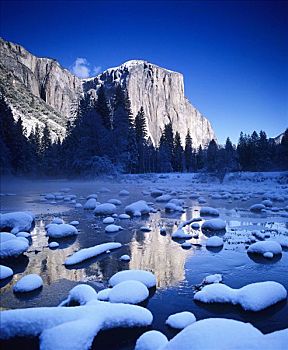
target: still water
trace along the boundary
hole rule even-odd
[[[223,274],[223,282],[233,288],[239,288],[249,283],[271,280],[281,283],[288,289],[288,254],[285,250],[281,256],[270,261],[249,257],[246,252],[245,233],[254,230],[287,229],[287,218],[280,216],[279,212],[267,214],[252,214],[248,209],[251,204],[261,202],[261,195],[255,194],[246,200],[213,200],[209,195],[214,187],[197,186],[189,181],[179,181],[179,188],[176,182],[166,180],[160,181],[148,179],[94,182],[68,182],[63,181],[8,183],[0,191],[11,194],[1,196],[1,212],[25,210],[36,213],[36,221],[29,250],[24,256],[16,260],[1,262],[13,269],[15,273],[12,279],[1,283],[1,309],[37,307],[42,306],[56,306],[66,297],[70,289],[78,283],[88,283],[98,291],[107,287],[107,282],[114,273],[127,269],[143,269],[153,272],[157,279],[157,289],[150,297],[145,306],[153,313],[154,319],[152,329],[160,330],[170,338],[177,333],[165,325],[165,321],[170,314],[183,311],[192,311],[198,320],[213,317],[231,318],[251,323],[265,333],[288,327],[288,311],[287,300],[258,313],[245,312],[240,307],[223,304],[211,305],[194,302],[193,297],[195,291],[194,287],[210,274],[219,273]],[[118,214],[124,213],[124,206],[142,198],[159,210],[146,218],[115,221],[125,229],[114,234],[105,233],[102,218],[95,217],[92,212],[74,208],[74,205],[61,201],[54,203],[43,200],[43,193],[59,191],[62,187],[71,187],[69,194],[77,194],[77,202],[85,203],[86,196],[92,193],[98,193],[98,200],[103,203],[112,198],[120,199],[122,203],[117,209]],[[180,221],[199,216],[200,205],[196,199],[188,199],[191,192],[201,194],[207,201],[206,205],[218,208],[221,218],[227,221],[226,241],[222,250],[207,250],[203,244],[204,236],[200,229],[198,239],[188,240],[194,244],[191,249],[183,249],[180,242],[171,239],[171,234],[176,228]],[[55,250],[49,250],[45,227],[54,216],[60,216],[67,223],[73,220],[79,220],[79,235],[73,238],[61,240],[59,248]],[[118,331],[104,332],[95,339],[94,348],[107,349],[132,349],[140,332],[131,330],[127,331]],[[64,260],[75,251],[102,243],[117,241],[123,245],[120,249],[68,268],[63,265]],[[163,203],[156,203],[154,198],[149,195],[143,195],[142,191],[151,188],[160,188],[178,191],[176,198],[182,197],[185,202],[186,213],[166,214]],[[22,276],[31,273],[41,274],[45,286],[39,291],[23,296],[13,294],[12,287]],[[122,189],[128,190],[131,194],[126,197],[119,197],[118,193]],[[119,257],[127,253],[131,258],[130,262],[119,261]],[[152,232],[141,232],[140,226],[149,226]],[[160,229],[164,225],[167,230],[166,235],[160,234]],[[36,342],[25,346],[31,349],[38,346]],[[117,343],[112,340],[111,334],[117,335]],[[111,192],[102,192],[103,187],[108,188]],[[20,346],[11,343],[10,346],[16,348]],[[288,203],[281,203],[281,207],[285,207]]]

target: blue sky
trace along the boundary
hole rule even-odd
[[[221,144],[229,135],[233,142],[238,142],[240,130],[249,133],[263,128],[271,138],[282,132],[288,125],[288,2],[283,1],[132,1],[7,1],[1,0],[1,36],[10,41],[19,43],[36,55],[55,58],[66,68],[73,69],[77,58],[81,58],[76,68],[83,68],[79,73],[92,75],[96,72],[118,65],[130,59],[144,59],[163,67],[184,73],[185,93],[194,106],[198,108],[211,122]]]

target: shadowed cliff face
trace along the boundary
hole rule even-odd
[[[116,86],[120,84],[127,89],[134,118],[142,105],[147,118],[148,133],[155,146],[158,144],[165,124],[172,122],[174,131],[180,132],[183,145],[189,128],[194,147],[207,144],[211,139],[216,137],[209,121],[185,98],[183,76],[179,73],[170,71],[145,61],[129,61],[118,67],[109,69],[94,78],[81,80],[65,69],[61,67],[57,61],[47,58],[38,58],[19,45],[7,42],[0,38],[0,85],[12,109],[15,118],[21,117],[28,135],[37,122],[43,127],[47,122],[53,137],[65,138],[65,127],[68,119],[74,119],[80,99],[86,94],[92,99],[97,98],[97,90],[103,84],[109,101],[113,98]]]

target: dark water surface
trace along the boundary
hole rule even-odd
[[[170,338],[177,333],[164,324],[169,315],[183,311],[192,311],[198,320],[213,317],[231,318],[251,323],[265,333],[288,327],[288,309],[287,300],[258,313],[246,312],[239,307],[228,304],[202,304],[193,300],[194,286],[200,283],[206,275],[217,273],[222,273],[224,283],[233,288],[239,288],[250,283],[270,280],[279,282],[288,289],[288,252],[284,250],[282,255],[269,261],[248,256],[246,252],[245,232],[253,229],[260,230],[287,229],[287,219],[278,212],[266,214],[252,214],[247,210],[251,204],[262,202],[262,195],[255,192],[247,201],[237,200],[213,200],[207,195],[213,191],[213,186],[196,184],[189,178],[170,180],[158,180],[154,177],[123,180],[88,182],[71,182],[61,181],[6,183],[0,191],[16,195],[1,195],[1,212],[24,210],[34,212],[36,216],[36,225],[32,232],[32,242],[29,250],[22,258],[0,262],[3,264],[12,267],[15,273],[12,279],[1,282],[1,309],[36,307],[41,306],[56,306],[65,298],[72,287],[81,282],[91,284],[97,291],[106,287],[108,279],[118,271],[128,269],[144,269],[154,272],[157,278],[157,289],[147,302],[147,308],[153,313],[154,319],[151,329],[160,330]],[[171,239],[171,232],[176,229],[176,223],[199,215],[200,206],[197,200],[191,200],[188,195],[193,192],[203,195],[207,200],[206,204],[219,209],[222,218],[227,221],[227,238],[224,247],[219,252],[208,250],[203,246],[192,246],[190,250],[183,249],[179,243]],[[123,226],[124,230],[114,234],[105,234],[102,219],[94,217],[92,212],[74,208],[74,205],[61,201],[54,202],[41,200],[41,193],[57,192],[64,187],[71,187],[69,194],[77,194],[77,202],[85,203],[86,196],[92,193],[98,193],[98,201],[104,202],[112,198],[120,199],[123,204],[116,209],[118,214],[124,213],[124,207],[134,201],[141,199],[155,203],[154,207],[160,210],[145,218],[128,220],[116,220],[116,224]],[[81,221],[78,227],[80,232],[77,237],[60,241],[60,248],[53,250],[49,249],[48,240],[45,234],[45,226],[54,216],[60,216],[67,223],[73,220]],[[115,330],[101,333],[95,339],[93,348],[114,349],[133,349],[136,339],[143,330]],[[116,241],[124,244],[120,249],[87,261],[67,269],[63,263],[67,256],[80,249],[111,241]],[[157,203],[151,195],[143,196],[142,191],[150,187],[175,190],[180,191],[175,198],[183,197],[187,208],[184,214],[167,214],[163,209],[165,204]],[[12,287],[22,276],[30,273],[37,273],[44,279],[44,285],[41,290],[25,295],[13,295]],[[5,343],[5,348],[37,348],[37,342]],[[131,262],[120,262],[119,257],[125,253],[131,256]],[[199,230],[199,238],[188,241],[202,245],[204,236]],[[131,192],[129,197],[119,197],[118,193],[123,188]],[[140,226],[151,226],[151,232],[141,232]],[[167,227],[167,235],[161,235],[159,229],[163,226]],[[112,191],[108,193],[99,192],[102,187],[107,187]],[[282,208],[286,207],[286,202],[276,204]]]

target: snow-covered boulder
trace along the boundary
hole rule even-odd
[[[80,305],[84,305],[90,301],[92,300],[96,300],[97,298],[97,294],[95,290],[90,286],[86,284],[79,284],[70,290],[68,296],[59,306],[68,306],[73,303],[73,304],[76,303]]]
[[[282,247],[279,242],[273,241],[259,241],[250,245],[247,251],[248,253],[261,254],[265,257],[268,258],[273,258],[274,255],[281,254],[282,252]],[[266,254],[269,253],[271,254]]]
[[[111,224],[105,227],[105,232],[110,233],[119,232],[117,231],[123,230],[123,227],[113,224]]]
[[[64,220],[62,218],[58,217],[54,217],[52,221],[51,220],[51,224],[64,224]]]
[[[120,200],[112,198],[113,199],[108,200],[108,203],[111,203],[117,206],[117,205],[121,205],[122,203]]]
[[[224,245],[224,242],[222,238],[217,236],[211,236],[213,237],[209,237],[206,242],[206,247],[214,248],[221,247]]]
[[[130,215],[123,213],[121,214],[120,214],[118,218],[122,220],[129,219],[131,218]]]
[[[267,199],[265,200],[263,200],[261,204],[262,204],[266,207],[272,207],[273,206],[273,202],[271,200]]]
[[[131,260],[130,256],[128,255],[123,255],[119,258],[122,262],[123,261],[127,262]]]
[[[198,222],[194,222],[191,224],[191,228],[195,230],[197,230],[201,227],[200,226]]]
[[[103,301],[109,301],[109,295],[112,289],[113,288],[106,288],[98,292],[97,297],[98,300]]]
[[[111,215],[115,213],[116,211],[117,210],[115,205],[111,203],[105,203],[98,205],[94,210],[93,212],[95,216],[100,216]]]
[[[253,212],[261,212],[266,208],[265,205],[261,204],[255,204],[251,206],[250,207],[250,211]]]
[[[287,298],[287,292],[284,286],[279,283],[272,281],[262,282],[249,284],[239,289],[234,289],[219,283],[208,285],[194,295],[194,299],[206,303],[231,303],[234,305],[239,304],[244,310],[253,311],[260,311],[278,302]]]
[[[111,250],[119,248],[123,245],[122,244],[117,242],[108,242],[110,243],[105,243],[101,244],[91,247],[82,249],[72,255],[66,259],[64,264],[67,266],[77,264],[81,262],[86,260],[104,253]]]
[[[47,228],[47,236],[51,237],[52,238],[62,238],[76,235],[78,234],[78,230],[75,227],[75,226],[67,224],[49,224]]]
[[[80,221],[74,220],[69,223],[69,224],[74,226],[78,226],[80,223],[78,222]]]
[[[146,201],[142,200],[135,202],[125,207],[125,211],[127,215],[128,214],[132,216],[140,216],[145,215],[150,213],[151,209],[148,205]]]
[[[84,209],[89,210],[94,210],[99,203],[95,198],[89,198],[84,205]]]
[[[125,270],[115,273],[109,280],[109,285],[113,287],[118,284],[124,281],[131,280],[139,281],[143,283],[147,288],[155,287],[156,285],[156,278],[153,273],[149,272],[150,271],[138,270]]]
[[[31,238],[31,234],[27,232],[22,231],[18,233],[17,232],[16,237],[22,237],[27,238],[25,239]]]
[[[59,243],[54,241],[52,242],[51,242],[48,244],[49,248],[54,249],[59,247]]]
[[[217,209],[210,207],[202,207],[200,210],[200,215],[203,216],[219,216],[219,211]]]
[[[168,202],[165,206],[165,211],[170,212],[178,211],[181,212],[185,212],[184,208],[183,207],[172,202]]]
[[[218,283],[222,282],[222,275],[220,274],[212,274],[214,275],[209,275],[204,278],[202,282],[203,285],[207,284]]]
[[[188,232],[183,228],[178,228],[177,230],[172,233],[171,237],[174,239],[191,239],[192,237],[192,235],[188,234]]]
[[[213,231],[218,231],[225,230],[226,228],[226,223],[224,220],[217,218],[218,219],[214,219],[206,220],[202,225],[202,230]]]
[[[105,218],[104,218],[102,222],[105,224],[113,224],[115,220],[113,217],[107,217]]]
[[[119,303],[136,304],[140,303],[148,298],[149,294],[149,291],[147,287],[142,282],[135,280],[127,280],[115,285],[111,290],[109,294],[109,301],[113,303]]]
[[[11,231],[12,234],[15,234],[21,231],[30,231],[34,222],[34,215],[29,213],[23,212],[10,212],[12,213],[0,214],[0,229],[2,230],[6,230]]]
[[[20,256],[22,254],[27,251],[29,247],[29,243],[27,239],[20,237],[18,238],[14,236],[14,239],[10,239],[5,241],[6,242],[1,242],[0,249],[0,258],[5,259],[5,258],[16,257]]]
[[[87,350],[91,348],[94,339],[97,335],[99,331],[122,327],[146,327],[151,325],[153,317],[150,311],[142,307],[134,305],[124,304],[109,303],[96,300],[92,300],[83,306],[67,307],[45,307],[20,309],[3,311],[1,314],[0,333],[0,339],[10,339],[16,337],[39,337],[40,349],[75,350]]]
[[[125,190],[121,190],[119,193],[119,196],[129,196],[130,195],[129,191]]]
[[[151,194],[152,197],[158,197],[162,195],[163,195],[163,191],[158,189],[153,189],[155,190],[152,190],[150,194]]]
[[[14,239],[17,237],[13,234],[8,232],[0,232],[0,244],[1,244],[12,239]],[[1,245],[0,247],[1,249]]]
[[[13,276],[13,270],[10,268],[6,266],[2,265],[0,265],[0,280],[8,278],[12,276]]]
[[[249,323],[246,323],[230,319],[220,318],[210,318],[208,319],[200,320],[187,327],[170,340],[168,344],[158,348],[153,348],[156,350],[201,350],[205,349],[214,350],[224,349],[251,350],[268,350],[285,349],[287,344],[288,332],[287,330],[278,331],[268,334],[263,334],[256,328]]]
[[[164,194],[164,195],[159,196],[156,198],[156,202],[161,202],[159,203],[164,202],[169,202],[172,198],[172,196],[168,194]]]
[[[13,287],[13,288],[14,293],[24,293],[33,291],[42,287],[43,285],[43,281],[42,279],[39,275],[35,274],[30,274],[21,278]]]
[[[168,339],[165,335],[158,331],[153,330],[144,333],[139,337],[136,343],[135,349],[133,350],[155,350],[159,349],[159,350],[168,343]]]
[[[196,322],[196,318],[194,314],[190,312],[186,311],[178,313],[169,316],[167,319],[165,323],[169,326],[176,329],[183,329],[193,323]]]
[[[93,199],[97,200],[98,199],[98,195],[96,194],[91,194],[87,196],[86,199],[88,200],[92,198]]]

